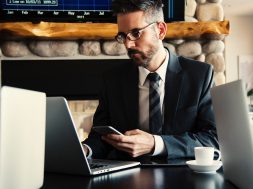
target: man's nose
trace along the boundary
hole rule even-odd
[[[127,38],[126,39],[124,43],[124,44],[126,48],[127,49],[128,49],[135,46],[135,41],[132,41]]]

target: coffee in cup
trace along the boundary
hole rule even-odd
[[[215,151],[218,155],[218,158],[215,160],[219,161],[221,158],[221,154],[219,150],[215,149],[212,147],[195,147],[194,150],[196,163],[200,165],[209,165],[213,164],[214,156]]]

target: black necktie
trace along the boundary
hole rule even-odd
[[[162,118],[160,100],[160,96],[158,92],[160,76],[156,73],[149,73],[147,77],[148,78],[150,82],[149,93],[149,127],[150,133],[155,134],[161,134],[162,128]]]

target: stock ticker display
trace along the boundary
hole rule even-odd
[[[111,0],[3,0],[1,4],[1,16],[2,14],[1,20],[10,20],[17,19],[21,21],[29,20],[38,21],[85,21],[83,22],[96,21],[102,22],[105,21],[112,21]]]
[[[72,22],[116,22],[116,17],[112,14],[111,8],[112,0],[2,0],[0,7],[0,22],[11,21],[30,21],[34,22],[47,21]],[[163,0],[164,8],[164,14],[166,22],[175,21],[184,21],[184,16],[185,0]]]

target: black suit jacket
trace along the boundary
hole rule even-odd
[[[169,63],[167,69],[165,85],[164,110],[164,123],[161,136],[166,146],[168,158],[183,158],[194,157],[194,146],[212,146],[218,149],[218,144],[210,93],[210,89],[213,84],[213,71],[211,65],[182,57],[178,57],[170,52]],[[139,128],[139,113],[138,68],[134,63],[129,63],[107,73],[104,77],[104,82],[99,101],[99,105],[94,116],[93,125],[111,125],[120,131],[124,133],[125,131]],[[92,148],[94,158],[126,159],[130,158],[127,154],[118,151],[114,149],[109,145],[102,141],[100,136],[93,132],[91,132],[88,138],[83,142]]]

